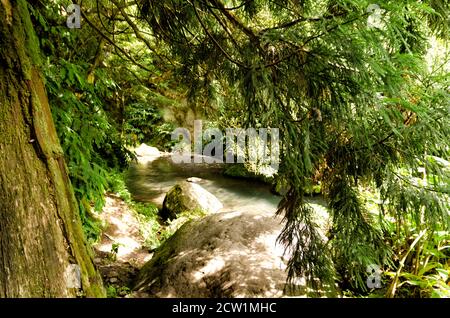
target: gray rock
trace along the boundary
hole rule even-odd
[[[277,297],[282,296],[286,280],[286,265],[283,259],[284,248],[276,243],[276,239],[282,228],[281,222],[272,215],[253,212],[244,213],[238,212],[222,212],[186,223],[167,241],[156,251],[153,257],[140,271],[134,291],[135,297]]]
[[[163,203],[163,207],[161,213],[161,217],[164,219],[174,219],[183,212],[196,209],[200,209],[209,214],[218,212],[219,210],[223,208],[223,204],[212,194],[199,185],[195,183],[183,181],[177,184],[167,193]]]

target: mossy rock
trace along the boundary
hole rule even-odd
[[[219,210],[223,208],[223,204],[212,194],[199,185],[194,183],[183,181],[172,187],[166,195],[161,212],[161,217],[165,220],[171,220],[176,218],[184,212],[191,210],[202,210],[209,214],[218,212]]]

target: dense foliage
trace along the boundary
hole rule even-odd
[[[56,127],[67,161],[70,176],[79,204],[85,231],[88,238],[95,241],[100,233],[99,225],[91,212],[92,207],[99,212],[103,206],[105,190],[114,188],[114,182],[118,171],[124,169],[134,156],[126,147],[150,141],[164,147],[168,142],[171,125],[162,121],[162,116],[157,107],[160,96],[155,90],[151,90],[151,85],[144,86],[141,80],[119,56],[113,54],[114,48],[108,47],[100,34],[91,27],[87,26],[80,30],[68,29],[66,25],[66,15],[62,14],[69,3],[65,1],[54,1],[49,3],[39,2],[29,7],[40,42],[42,52],[45,57],[45,68],[46,86]]]
[[[279,238],[289,253],[289,282],[294,285],[298,277],[305,277],[315,289],[332,287],[337,280],[342,287],[366,293],[367,267],[375,264],[383,270],[386,296],[448,296],[450,203],[450,170],[448,161],[450,150],[448,17],[449,5],[446,1],[377,1],[377,5],[362,0],[282,1],[263,0],[235,1],[230,0],[84,1],[82,30],[71,30],[66,27],[64,9],[69,2],[55,1],[33,3],[32,14],[46,60],[45,75],[54,118],[80,204],[88,235],[95,237],[97,231],[89,216],[90,206],[100,209],[111,171],[123,169],[133,156],[124,146],[147,142],[168,150],[174,122],[165,120],[163,110],[187,103],[224,127],[278,127],[281,133],[282,151],[277,182],[288,185],[289,190],[280,203],[279,212],[284,215],[286,225]],[[320,183],[330,208],[332,226],[326,238],[322,237],[314,220],[313,209],[304,202],[305,190],[313,183]]]
[[[449,158],[448,69],[436,61],[430,71],[425,61],[429,37],[446,40],[448,27],[448,3],[441,1],[379,1],[377,7],[381,9],[374,13],[369,10],[371,3],[367,1],[223,1],[139,1],[141,17],[151,25],[157,39],[170,46],[172,55],[183,65],[179,68],[180,76],[191,84],[191,94],[209,97],[241,125],[255,127],[277,127],[281,130],[283,149],[279,177],[286,180],[291,188],[278,208],[288,222],[279,239],[290,249],[289,276],[294,283],[296,277],[305,277],[313,286],[332,285],[335,278],[361,289],[366,289],[366,270],[369,265],[398,266],[391,262],[396,249],[386,241],[386,220],[393,218],[400,227],[394,235],[398,239],[406,229],[425,229],[428,233],[449,228],[448,173],[427,158],[434,157]],[[320,180],[329,203],[333,226],[328,240],[322,240],[313,219],[312,210],[304,201],[304,188],[311,179]],[[371,215],[359,197],[359,187],[370,187],[381,194],[383,214]],[[423,166],[427,174],[426,186],[418,185],[412,173]]]

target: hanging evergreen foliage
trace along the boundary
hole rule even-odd
[[[226,113],[243,125],[255,127],[276,127],[280,129],[283,147],[280,177],[288,182],[290,189],[280,204],[279,209],[287,223],[279,238],[290,252],[289,275],[292,283],[298,277],[306,277],[311,285],[331,285],[336,275],[342,280],[349,279],[351,285],[365,289],[366,267],[371,264],[388,265],[393,252],[392,247],[385,242],[383,225],[390,216],[403,225],[405,218],[430,231],[449,228],[448,172],[427,160],[428,156],[449,158],[450,140],[448,74],[444,67],[428,68],[425,59],[429,36],[448,40],[448,20],[449,4],[445,1],[378,1],[374,8],[370,1],[352,0],[304,1],[245,1],[189,0],[153,1],[141,0],[139,4],[140,15],[151,27],[156,38],[170,47],[173,56],[181,65],[178,73],[185,82],[190,83],[191,96],[204,95],[207,88],[219,86],[211,98],[221,99]],[[313,178],[321,182],[330,207],[333,226],[328,240],[321,237],[313,220],[312,211],[304,201],[304,188]],[[384,213],[373,216],[359,197],[360,187],[372,187],[381,193]],[[413,174],[420,166],[434,173],[425,186],[418,184]],[[235,114],[226,109],[241,111]]]

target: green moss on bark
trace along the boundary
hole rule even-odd
[[[3,266],[0,270],[0,297],[55,297],[76,296],[75,291],[68,288],[65,279],[64,272],[69,264],[77,264],[81,271],[83,295],[89,297],[104,297],[105,293],[101,278],[92,261],[92,256],[84,238],[78,208],[68,176],[67,169],[53,122],[40,69],[41,63],[38,42],[29,15],[26,0],[19,0],[12,3],[7,0],[1,0],[0,5],[0,133],[0,190],[4,195],[0,204],[0,257],[3,261]]]

